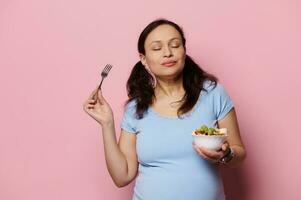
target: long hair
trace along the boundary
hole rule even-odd
[[[155,95],[153,85],[155,80],[145,68],[140,61],[135,64],[127,81],[126,89],[129,98],[125,104],[128,104],[131,100],[136,100],[136,117],[139,119],[143,118],[144,113],[153,102]],[[206,72],[198,66],[191,57],[186,54],[185,63],[183,71],[183,87],[185,91],[185,94],[181,100],[179,100],[184,102],[180,107],[177,112],[178,117],[183,114],[187,113],[193,108],[197,101],[201,91],[204,90],[203,85],[204,81],[209,80],[215,87],[217,83],[217,78],[213,75]],[[160,18],[152,22],[147,26],[145,28],[140,35],[138,41],[138,52],[145,55],[145,50],[144,45],[146,38],[150,32],[159,26],[165,24],[171,25],[173,27],[180,33],[185,51],[186,53],[186,40],[182,28],[173,22],[165,19]]]

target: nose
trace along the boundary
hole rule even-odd
[[[165,46],[163,53],[164,57],[169,57],[173,55],[172,50],[167,46],[166,48]]]

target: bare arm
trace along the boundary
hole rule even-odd
[[[245,148],[241,139],[239,128],[236,115],[235,109],[233,108],[224,118],[219,121],[218,122],[218,126],[221,128],[227,128],[228,130],[229,135],[228,136],[228,140],[227,140],[231,148],[235,151],[235,155],[234,157],[227,165],[231,167],[236,167],[242,164],[243,161],[246,157],[246,152]]]
[[[122,130],[118,144],[117,142],[115,130],[113,113],[111,107],[101,94],[101,91],[96,89],[92,93],[86,101],[84,102],[83,107],[84,111],[87,113],[99,123],[101,124],[106,164],[109,172],[116,186],[121,187],[125,186],[131,182],[135,177],[137,173],[137,168],[138,164],[136,154],[136,134],[128,133]],[[98,96],[97,100],[93,99],[93,98],[97,91],[98,92]]]
[[[122,130],[120,135],[119,142],[117,143],[115,131],[114,124],[108,125],[102,125],[102,131],[104,146],[105,156],[107,168],[114,182],[117,187],[123,187],[127,185],[136,177],[137,173],[137,169],[138,165],[136,153],[136,135],[131,133],[127,133],[126,131]]]

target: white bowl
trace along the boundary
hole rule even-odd
[[[223,134],[224,132],[224,135],[202,135],[204,134],[195,135],[194,130],[192,134],[193,135],[195,144],[198,146],[203,147],[210,150],[219,150],[224,142],[226,141],[227,137],[227,130],[225,129],[220,129]]]

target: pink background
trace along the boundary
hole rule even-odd
[[[105,164],[100,126],[82,110],[82,104],[100,81],[100,71],[107,62],[115,65],[103,85],[103,93],[114,111],[117,134],[121,131],[119,127],[123,109],[122,105],[126,98],[125,84],[132,66],[138,61],[136,46],[139,34],[148,23],[158,17],[165,17],[180,24],[186,33],[188,53],[205,69],[219,77],[235,103],[242,136],[248,152],[248,157],[242,169],[223,169],[224,182],[228,199],[235,200],[267,200],[300,199],[301,165],[299,151],[301,133],[297,126],[300,122],[301,82],[300,77],[300,16],[300,0],[263,0],[243,1],[239,0],[163,1],[156,0],[145,2],[138,0],[133,1],[35,0],[20,1],[14,0],[0,0],[0,88],[1,92],[0,137],[0,200],[94,200],[103,199],[120,200],[131,199],[133,183],[124,188],[116,188],[107,171]]]

